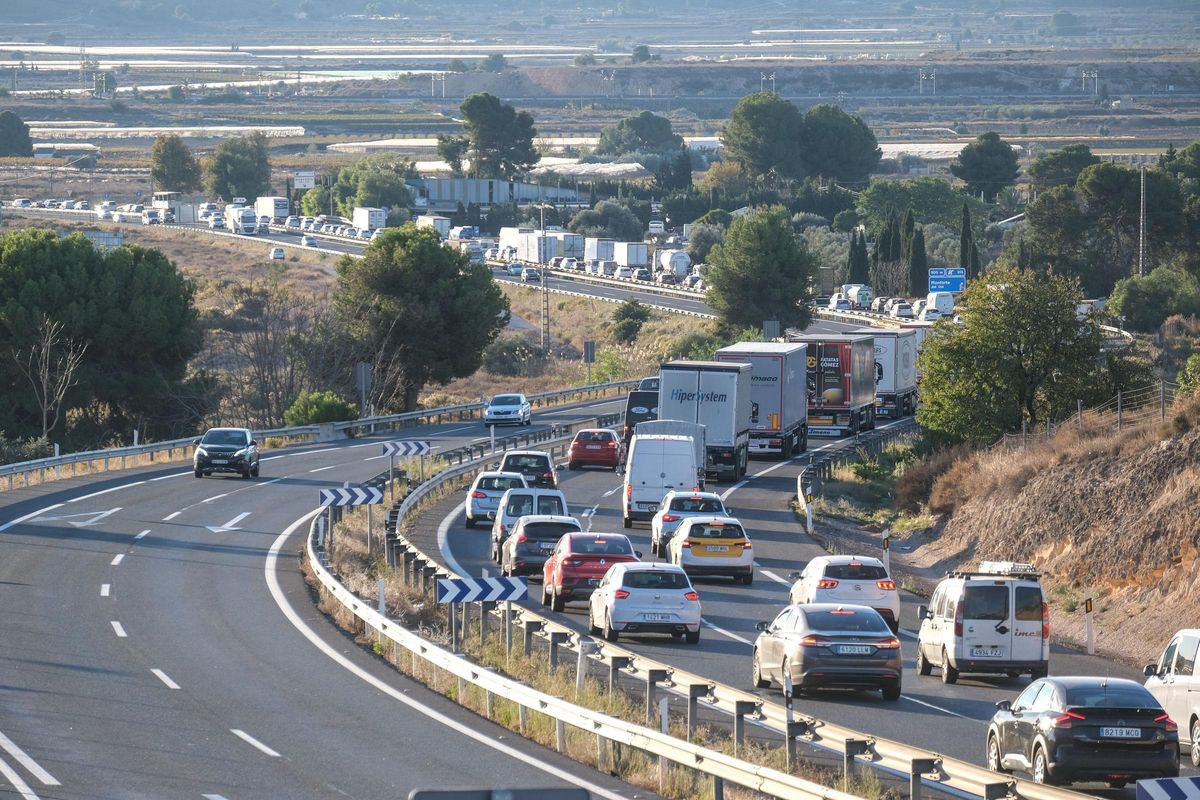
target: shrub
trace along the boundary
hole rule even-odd
[[[973,451],[968,447],[960,445],[935,451],[920,461],[908,466],[899,477],[896,484],[896,499],[898,507],[903,511],[916,512],[925,504],[929,504],[932,510],[939,511],[953,509],[953,502],[948,509],[944,507],[950,497],[939,496],[939,507],[935,508],[932,498],[937,481],[956,464],[969,458]]]
[[[483,367],[492,374],[513,377],[535,377],[541,375],[544,371],[548,360],[546,351],[524,337],[509,336],[496,339],[485,349],[483,356]]]
[[[52,448],[46,437],[32,437],[25,439],[10,438],[4,432],[0,430],[0,463],[6,464],[15,463],[49,457],[52,453]]]
[[[860,221],[860,216],[854,209],[848,209],[838,213],[834,218],[832,224],[833,230],[845,233],[850,231],[856,227]]]
[[[324,391],[302,392],[285,412],[284,417],[285,424],[291,427],[355,419],[358,415],[356,407],[332,391]]]

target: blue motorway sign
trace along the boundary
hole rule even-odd
[[[929,292],[964,292],[966,283],[966,268],[928,268]]]

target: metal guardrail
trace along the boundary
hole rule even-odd
[[[802,714],[791,715],[784,704],[766,701],[763,697],[651,659],[611,643],[598,643],[551,619],[521,607],[520,624],[534,627],[540,636],[578,654],[581,641],[599,647],[597,654],[583,656],[593,661],[608,661],[610,674],[619,671],[633,675],[641,675],[670,692],[688,698],[689,708],[702,701],[704,708],[715,709],[804,744],[842,756],[847,766],[859,764],[909,779],[911,796],[917,799],[923,786],[958,795],[989,800],[1008,798],[1030,800],[1079,800],[1090,795],[1016,779],[951,757],[857,731]],[[388,544],[389,563],[403,567],[405,578],[427,585],[442,577],[465,577],[451,571],[398,534],[391,533]],[[429,492],[446,482],[470,473],[479,465],[477,460],[441,473],[418,487],[388,517],[392,532]],[[880,439],[911,433],[909,426],[892,426],[872,438]],[[853,449],[854,440],[847,440],[847,447]],[[817,460],[823,464],[832,454]]]
[[[24,485],[29,485],[31,474],[38,474],[42,482],[50,478],[49,472],[53,470],[55,479],[62,477],[62,467],[71,465],[101,462],[101,471],[110,471],[110,462],[120,458],[120,465],[111,469],[127,468],[132,457],[134,467],[141,465],[142,456],[149,456],[149,463],[153,463],[156,454],[165,452],[169,461],[178,450],[186,457],[196,437],[192,436],[180,439],[74,453],[4,465],[0,465],[0,478],[6,478],[6,489],[15,489],[17,476],[25,476]],[[384,416],[324,424],[252,431],[256,438],[314,438],[320,436],[323,430],[342,432],[378,426],[397,426],[429,420],[439,423],[445,418],[476,417],[486,403],[471,403]],[[597,399],[611,392],[619,392],[635,388],[638,381],[620,381],[541,393],[529,395],[530,402],[542,408],[573,397],[582,400]]]

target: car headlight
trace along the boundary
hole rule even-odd
[[[195,456],[208,457],[208,453],[203,447],[197,446],[195,452]]]
[[[233,454],[233,458],[243,458],[248,456],[249,452],[249,448],[244,448],[237,451]]]

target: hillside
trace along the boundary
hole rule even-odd
[[[911,565],[931,574],[989,559],[1033,562],[1048,573],[1046,584],[1051,596],[1056,639],[1084,640],[1083,598],[1089,589],[1096,595],[1097,648],[1117,657],[1144,663],[1154,660],[1173,631],[1193,624],[1200,612],[1200,549],[1200,399],[1197,395],[1168,412],[1166,421],[1117,434],[1111,420],[1093,420],[1094,428],[1110,432],[1081,438],[1073,429],[1062,432],[1055,440],[1028,448],[993,451],[960,460],[934,483],[931,506],[946,513],[943,524],[908,557]]]

